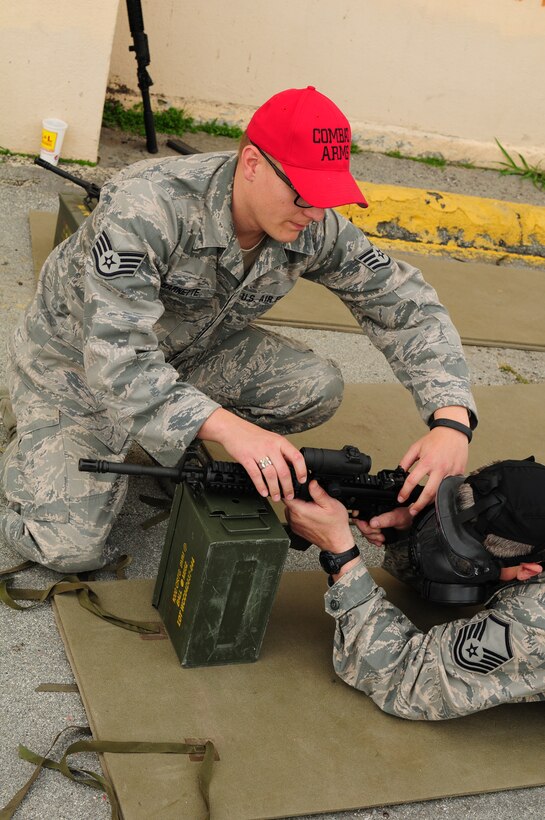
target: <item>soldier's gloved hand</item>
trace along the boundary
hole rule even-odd
[[[307,477],[306,463],[299,450],[284,437],[274,432],[265,430],[231,413],[222,407],[213,412],[201,427],[198,433],[199,438],[217,442],[221,444],[231,456],[245,468],[259,493],[264,496],[270,495],[276,502],[283,496],[288,499],[294,498],[294,491],[290,468],[292,464],[298,481],[304,483]]]

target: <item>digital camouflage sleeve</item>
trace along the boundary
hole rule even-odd
[[[386,599],[384,590],[376,585],[364,564],[360,563],[340,578],[325,594],[326,611],[336,619],[333,655],[334,670],[349,685],[364,692],[385,712],[411,720],[443,720],[465,715],[505,703],[545,699],[545,580],[540,576],[538,582],[518,583],[498,591],[485,608],[471,619],[459,619],[433,627],[426,633],[422,632],[396,607]]]

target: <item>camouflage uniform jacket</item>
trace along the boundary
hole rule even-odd
[[[399,609],[386,600],[384,590],[377,586],[361,562],[340,578],[325,594],[326,611],[336,619],[333,659],[335,671],[346,683],[366,693],[382,710],[400,717],[415,720],[440,720],[465,715],[504,703],[545,699],[545,577],[539,576],[537,581],[510,585],[499,589],[483,610],[470,619],[460,619],[433,627],[426,633],[421,632]]]
[[[268,237],[251,270],[245,275],[239,243],[233,229],[231,205],[236,156],[232,152],[147,160],[126,168],[103,187],[99,204],[80,229],[52,252],[41,271],[37,293],[11,343],[12,359],[19,375],[33,391],[83,425],[116,452],[128,435],[164,464],[173,464],[218,404],[183,379],[212,348],[259,317],[291,289],[301,275],[327,286],[346,303],[368,336],[385,355],[401,382],[412,392],[425,421],[437,407],[456,404],[475,410],[459,337],[433,289],[426,284],[418,270],[404,262],[396,262],[371,245],[363,233],[334,211],[327,211],[323,223],[311,223],[292,244],[283,244]]]

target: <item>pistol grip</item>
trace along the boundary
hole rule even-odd
[[[312,547],[312,542],[308,541],[302,537],[294,533],[289,526],[285,523],[284,528],[290,540],[290,547],[298,551],[306,551],[311,545]]]
[[[385,538],[385,544],[391,544],[406,536],[408,530],[399,530],[392,527],[388,527],[381,530]]]

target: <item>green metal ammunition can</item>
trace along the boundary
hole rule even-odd
[[[236,496],[205,490],[196,495],[187,485],[181,484],[176,489],[153,598],[182,666],[192,667],[254,661],[258,658],[289,545],[289,539],[268,501],[257,494]]]
[[[59,207],[54,240],[54,247],[55,247],[75,232],[91,212],[91,211],[80,194],[64,193],[59,193]]]

